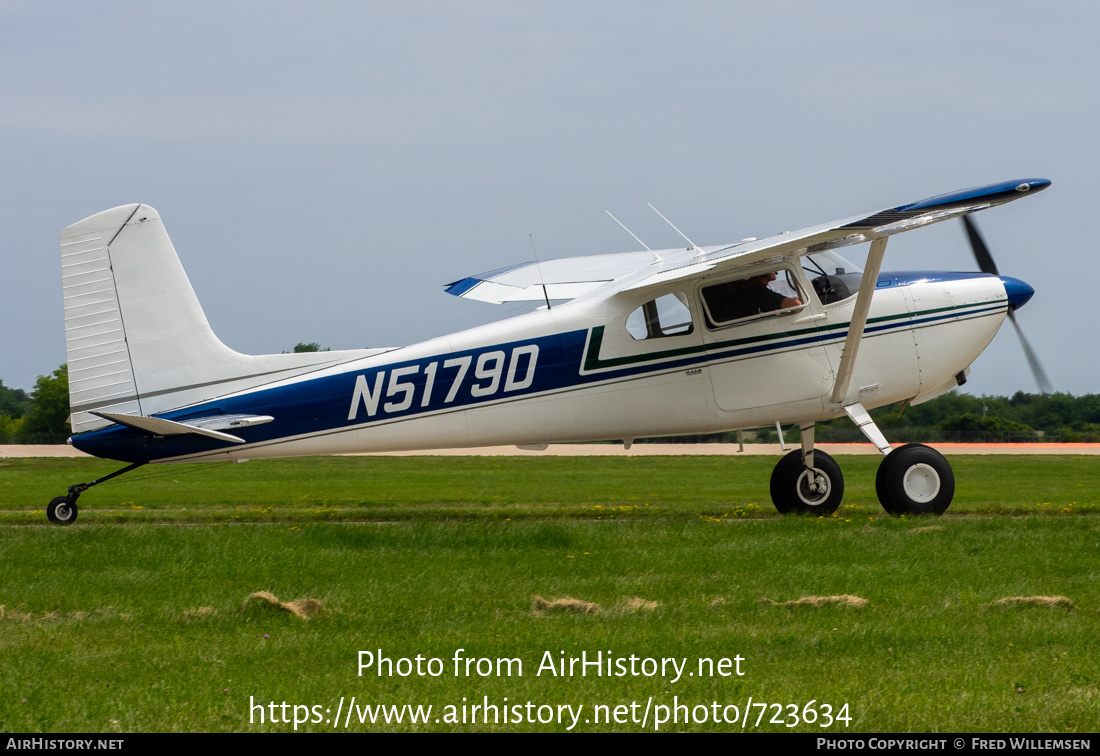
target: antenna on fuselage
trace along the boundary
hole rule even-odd
[[[631,231],[609,211],[605,210],[606,213],[619,225],[640,244],[646,249],[654,255],[656,262],[662,262],[663,260],[659,254],[650,248],[638,237]]]
[[[647,203],[650,208],[655,212],[667,223],[681,236],[690,243],[689,250],[693,249],[697,250],[697,255],[703,253],[703,250],[699,247],[670,221],[654,207],[651,203]]]
[[[529,233],[529,237],[535,261],[539,279],[544,295],[548,312],[551,308],[551,306],[545,283],[541,273],[541,265],[540,265],[533,241],[533,235]]]

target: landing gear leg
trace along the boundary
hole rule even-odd
[[[89,488],[112,479],[143,465],[145,462],[138,462],[88,483],[80,483],[69,486],[67,496],[54,498],[47,506],[46,512],[48,521],[59,524],[72,524],[76,520],[78,513],[77,500],[82,493]]]
[[[774,505],[781,514],[808,514],[816,516],[828,516],[838,508],[843,495],[843,477],[839,467],[829,455],[821,451],[815,451],[813,441],[814,423],[800,426],[801,438],[801,448],[785,455],[776,466],[771,477],[771,493]]]

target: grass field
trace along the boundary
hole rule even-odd
[[[151,520],[203,522],[228,521],[300,521],[445,518],[604,517],[777,516],[767,493],[774,458],[762,456],[730,457],[321,457],[228,464],[159,465],[145,467],[88,491],[80,500],[80,522]],[[1037,456],[988,457],[952,456],[958,486],[951,514],[1034,513],[1100,511],[1100,459],[1095,457]],[[73,483],[92,480],[123,465],[98,459],[0,459],[0,523],[43,522],[43,506]],[[843,513],[877,516],[882,512],[873,488],[879,457],[851,456],[839,458],[846,477]]]
[[[639,731],[676,703],[743,717],[750,695],[755,705],[744,730],[782,731],[809,702],[820,718],[792,729],[821,732],[825,704],[851,717],[826,729],[831,732],[1093,732],[1100,726],[1100,483],[1096,460],[1070,457],[952,458],[960,488],[949,515],[938,519],[886,518],[873,498],[874,457],[840,458],[848,478],[845,508],[827,520],[778,518],[767,499],[768,458],[326,458],[201,468],[155,468],[95,489],[82,496],[80,521],[70,528],[45,526],[42,505],[68,485],[114,468],[83,460],[12,460],[0,469],[0,606],[0,731],[287,731],[293,724],[259,722],[253,703],[299,705],[300,730],[331,730],[336,710],[357,699],[348,730],[567,730],[555,719],[558,705],[582,706],[574,731]],[[681,679],[644,674],[613,676],[536,674],[546,652],[557,661],[564,654],[687,660]],[[462,709],[487,702],[554,707],[553,723],[462,723]],[[441,658],[440,676],[357,675],[357,653],[377,650],[392,658]],[[468,658],[520,658],[523,676],[454,675],[455,649]],[[307,621],[257,602],[242,612],[245,597],[263,589],[285,600],[312,597],[325,609]],[[366,704],[433,706],[427,723],[371,721]],[[599,612],[533,611],[532,596],[594,601]],[[744,676],[698,676],[698,658],[738,657]],[[868,605],[783,606],[772,603],[843,594],[868,600]],[[1074,606],[994,605],[1001,598],[1064,595]],[[742,724],[683,722],[684,711],[661,730],[740,730]],[[622,722],[584,721],[636,702]]]

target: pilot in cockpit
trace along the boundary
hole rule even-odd
[[[800,307],[804,304],[797,296],[788,296],[768,286],[777,279],[777,272],[773,271],[762,275],[727,283],[728,288],[730,311],[727,317],[721,319],[736,319],[787,308]]]

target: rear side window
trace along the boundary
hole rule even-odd
[[[693,323],[686,295],[680,292],[674,292],[647,302],[633,311],[626,320],[626,329],[633,339],[640,340],[688,334],[693,331]]]

